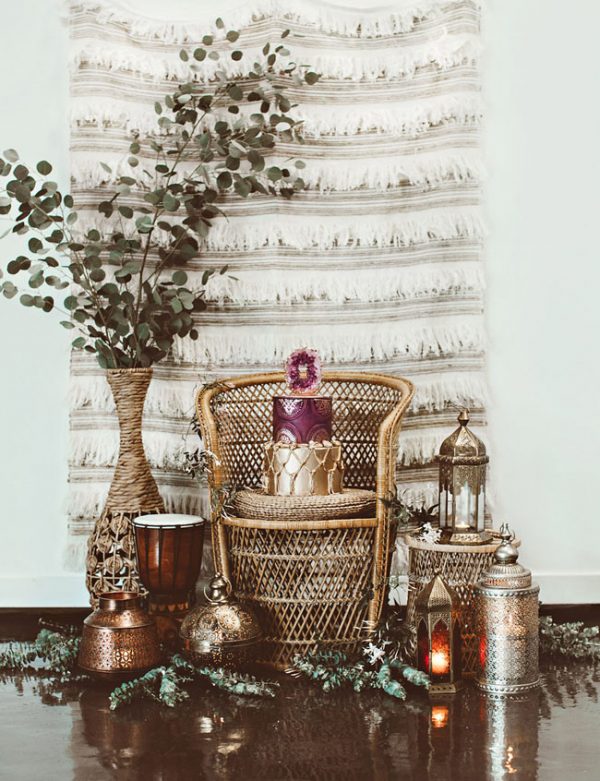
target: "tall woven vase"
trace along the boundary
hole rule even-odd
[[[86,563],[86,585],[90,594],[90,603],[95,606],[101,593],[121,590],[134,591],[144,591],[138,579],[135,551],[135,543],[132,519],[142,514],[164,512],[165,508],[145,455],[142,437],[142,415],[147,392],[152,376],[152,368],[108,370],[107,377],[115,402],[120,428],[120,442],[118,460],[106,503],[102,515],[96,523],[89,541]]]

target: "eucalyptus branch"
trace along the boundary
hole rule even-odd
[[[228,670],[221,667],[195,666],[179,655],[174,655],[171,659],[169,665],[152,669],[139,678],[124,683],[110,693],[110,709],[114,710],[138,700],[148,698],[153,699],[168,707],[172,707],[190,698],[186,687],[195,682],[206,681],[218,688],[237,695],[248,696],[274,697],[279,684],[258,680],[252,676]]]
[[[12,231],[20,236],[33,235],[28,242],[29,254],[41,256],[42,264],[32,266],[32,258],[21,254],[5,265],[9,276],[27,271],[31,289],[46,284],[61,290],[73,283],[59,310],[53,295],[20,294],[19,301],[26,306],[72,313],[61,324],[80,333],[71,346],[95,353],[100,366],[111,369],[150,366],[165,357],[178,337],[198,339],[193,315],[206,309],[206,284],[217,269],[206,269],[199,289],[189,289],[185,265],[197,257],[216,217],[228,215],[222,199],[230,193],[242,198],[267,196],[288,198],[306,186],[297,172],[305,164],[297,159],[290,168],[266,163],[279,141],[300,140],[301,122],[289,114],[293,107],[285,93],[288,83],[313,85],[319,78],[311,69],[281,62],[289,53],[284,44],[266,44],[258,60],[248,65],[240,79],[227,79],[219,68],[213,81],[203,84],[192,76],[155,105],[159,133],[144,140],[135,134],[129,148],[131,169],[140,164],[140,153],[154,159],[154,174],[142,166],[140,177],[117,175],[114,187],[96,207],[105,222],[102,228],[77,231],[78,214],[71,194],[62,194],[56,183],[47,179],[53,166],[41,160],[33,172],[21,162],[15,149],[6,149],[0,161],[0,178],[8,182],[0,197],[0,216],[17,209]],[[213,46],[213,36],[205,35],[202,47],[179,53],[194,72],[196,62],[229,56],[238,63],[245,54],[234,48],[227,52]],[[20,292],[10,279],[0,279],[0,291],[8,299]],[[247,121],[240,122],[241,105],[257,104]],[[240,34],[234,30],[225,31],[220,22],[223,38],[234,45]],[[53,257],[44,258],[52,248],[71,261],[65,266]],[[144,205],[130,205],[134,186],[143,197]],[[185,167],[191,160],[197,163],[190,174]],[[45,270],[58,267],[57,278]],[[113,169],[101,162],[113,180]],[[215,116],[215,123],[206,122],[209,115]],[[155,264],[151,255],[156,249],[158,258]],[[167,141],[159,134],[166,130]]]

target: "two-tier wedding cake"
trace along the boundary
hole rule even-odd
[[[280,496],[322,496],[343,492],[343,465],[341,444],[332,439],[332,421],[333,413],[331,397],[317,395],[321,380],[321,367],[318,354],[315,350],[301,349],[291,354],[286,365],[286,377],[289,394],[273,397],[273,440],[265,445],[264,476],[264,490],[266,494]]]

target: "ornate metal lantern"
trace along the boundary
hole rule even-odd
[[[501,542],[496,551],[493,564],[483,574],[474,591],[480,649],[479,658],[480,664],[476,679],[477,687],[497,695],[517,693],[539,686],[538,658],[539,628],[538,586],[532,582],[531,572],[517,562],[518,552],[513,543],[514,535],[504,523],[501,529]]]
[[[259,645],[263,638],[262,630],[252,609],[242,605],[232,595],[232,586],[230,581],[218,572],[209,584],[209,592],[205,594],[209,604],[197,606],[189,612],[180,627],[180,638],[184,654],[194,663],[202,666],[206,664],[238,668],[252,661],[256,655]]]
[[[415,622],[417,634],[417,668],[430,676],[429,694],[453,694],[461,684],[461,626],[459,614],[460,602],[457,596],[438,573],[421,592],[415,601]]]
[[[489,459],[484,445],[467,426],[469,419],[469,410],[463,409],[458,416],[459,427],[442,443],[437,459],[439,463],[439,521],[442,532],[441,542],[448,544],[481,544],[491,541],[493,535],[485,529],[485,489],[486,469]]]

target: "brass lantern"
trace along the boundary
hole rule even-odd
[[[232,583],[220,573],[216,573],[209,585],[209,592],[204,591],[209,605],[202,604],[192,609],[183,620],[179,634],[184,655],[196,665],[212,665],[239,668],[254,660],[263,637],[263,633],[256,617],[251,609],[239,603],[232,595]]]
[[[492,533],[485,529],[485,490],[486,468],[489,460],[484,444],[468,427],[469,411],[463,408],[458,417],[459,426],[442,444],[437,459],[439,463],[439,522],[442,533],[441,542],[448,544],[480,544],[490,542],[492,538]]]
[[[417,668],[427,674],[430,678],[429,695],[455,693],[461,684],[461,640],[460,601],[455,592],[446,584],[441,575],[437,574],[424,588],[418,596],[415,603],[415,622],[417,634]]]

